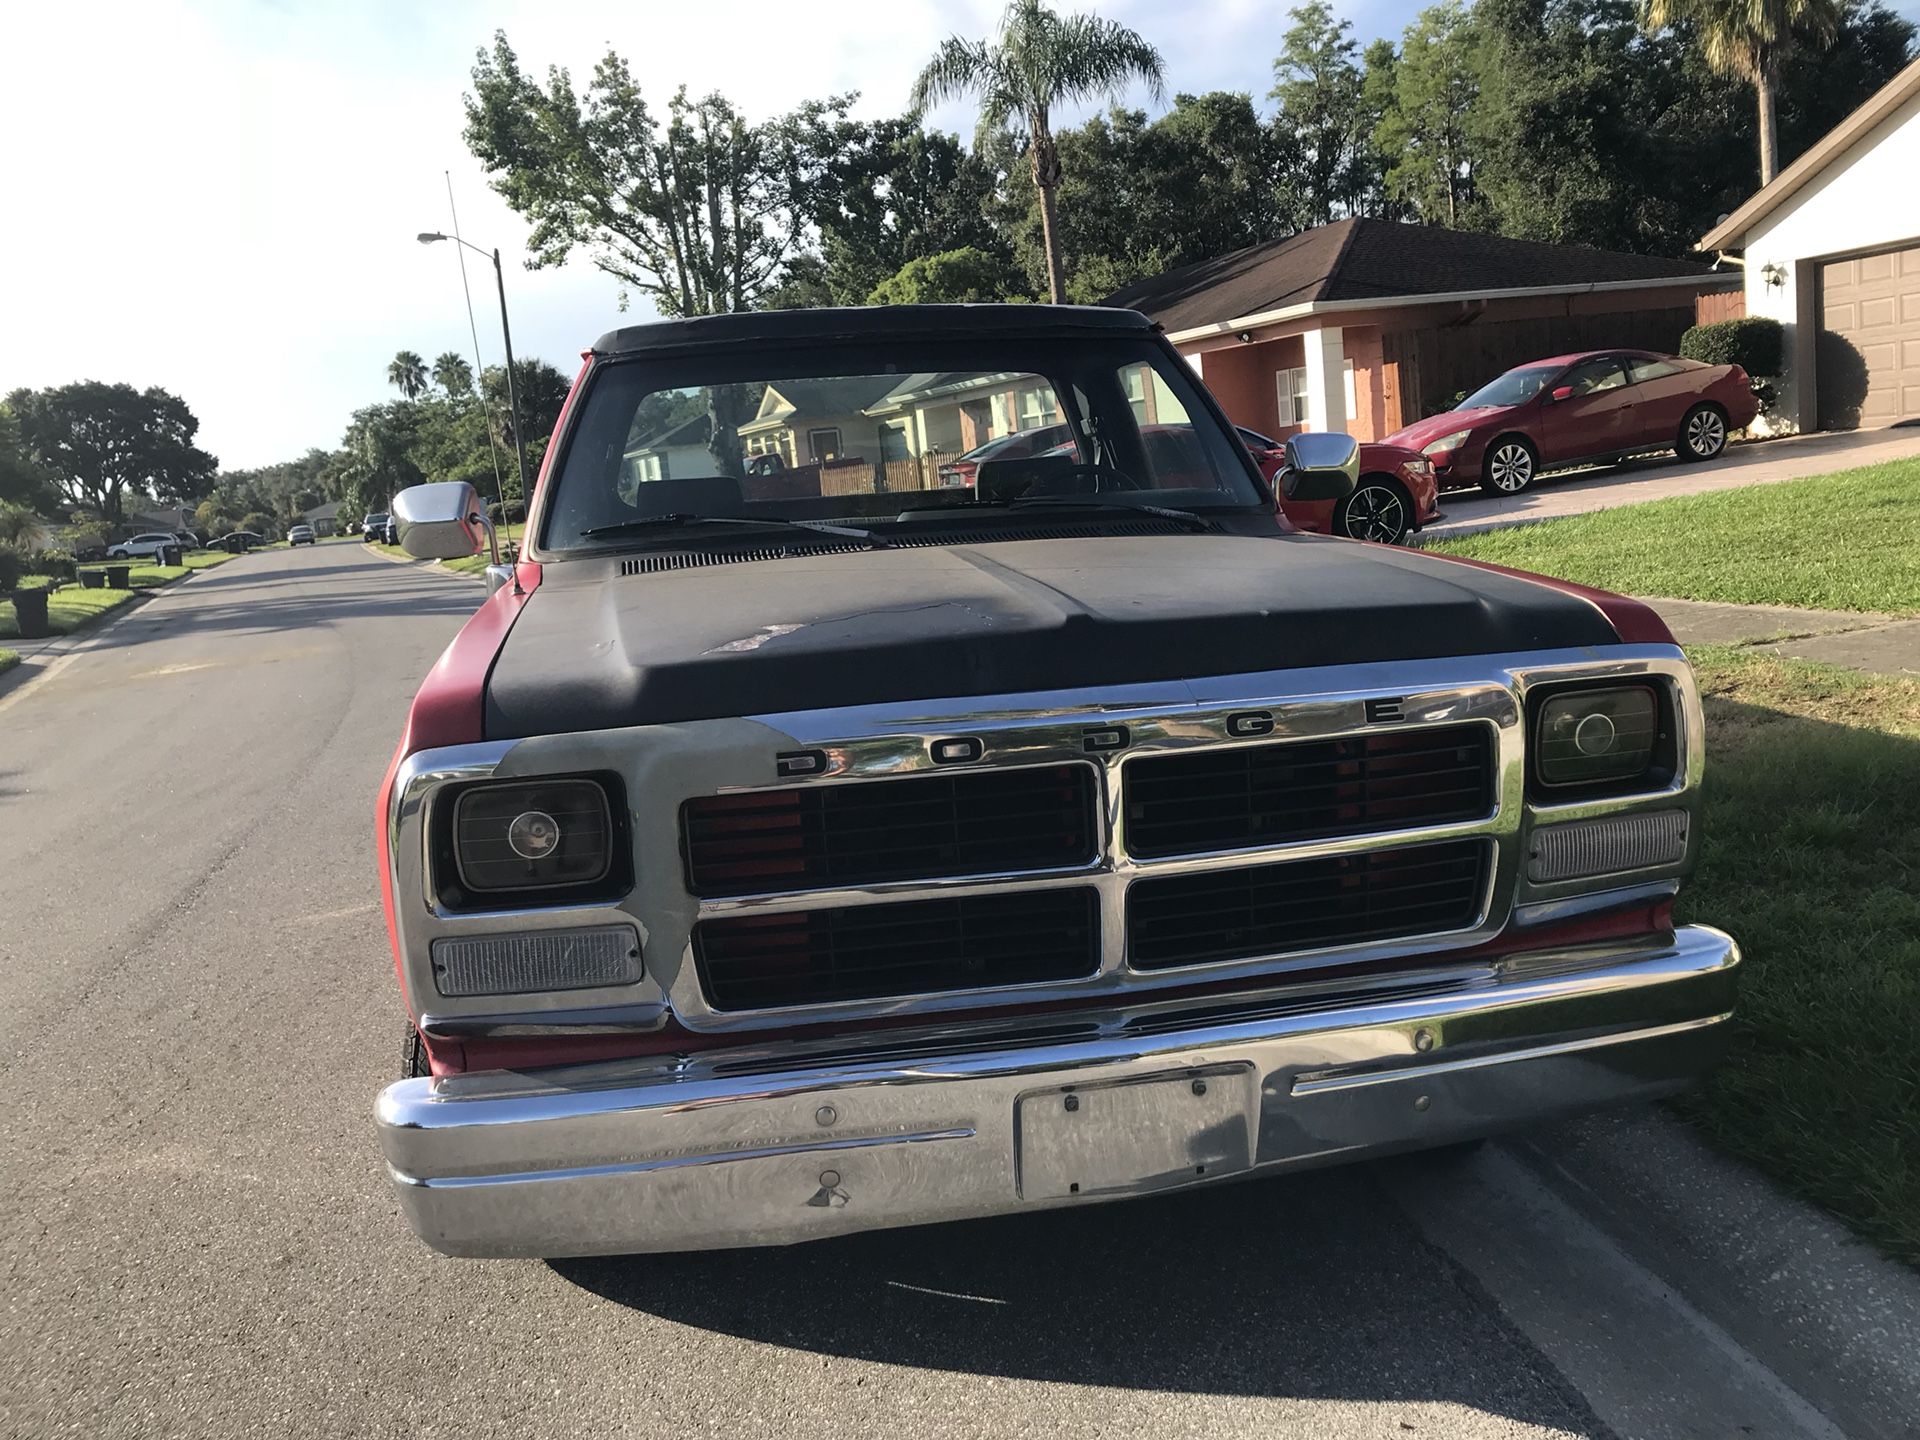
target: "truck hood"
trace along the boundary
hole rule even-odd
[[[549,563],[496,660],[485,697],[489,739],[853,705],[1110,685],[1288,668],[1616,644],[1619,638],[1595,605],[1540,584],[1403,551],[1308,535],[1265,537],[1179,535],[1031,540],[792,557],[625,574],[619,558]]]

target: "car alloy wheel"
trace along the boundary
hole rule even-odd
[[[1340,529],[1347,537],[1384,544],[1398,544],[1409,529],[1405,504],[1397,493],[1386,485],[1366,484],[1355,490],[1346,500],[1340,520]]]
[[[1701,407],[1688,418],[1685,431],[1685,443],[1691,454],[1700,459],[1712,459],[1725,447],[1727,434],[1725,421],[1718,411],[1707,407]]]
[[[1505,441],[1489,453],[1486,463],[1488,475],[1494,487],[1504,493],[1512,494],[1521,492],[1530,485],[1534,476],[1534,464],[1533,455],[1526,445],[1518,441]]]

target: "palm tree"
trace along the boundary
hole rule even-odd
[[[388,382],[400,390],[405,399],[412,400],[425,391],[428,383],[428,372],[421,356],[409,350],[398,351],[388,368],[387,375]]]
[[[1059,16],[1041,0],[1012,0],[1003,16],[998,42],[947,39],[922,71],[913,87],[912,104],[916,113],[945,100],[976,92],[981,97],[980,126],[984,130],[1021,122],[1027,131],[1029,160],[1040,203],[1050,298],[1057,305],[1066,299],[1054,194],[1061,177],[1061,163],[1049,122],[1054,105],[1076,103],[1101,95],[1114,96],[1132,79],[1145,80],[1156,102],[1162,95],[1163,64],[1158,51],[1131,29],[1092,15]]]
[[[473,386],[472,366],[456,352],[445,352],[436,359],[432,368],[432,379],[448,396],[471,393]]]
[[[1839,28],[1845,7],[1844,0],[1640,0],[1643,27],[1650,32],[1680,24],[1688,25],[1698,37],[1709,66],[1717,72],[1742,77],[1754,85],[1757,99],[1761,185],[1770,184],[1778,169],[1778,148],[1774,93],[1781,63],[1798,38],[1810,38],[1823,46],[1831,43]]]

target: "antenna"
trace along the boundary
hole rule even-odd
[[[475,357],[475,383],[483,410],[483,417],[486,417],[487,405],[483,379],[484,368],[481,355],[464,258],[465,244],[455,244]],[[496,484],[496,496],[504,506],[505,498],[499,446],[494,427],[489,416],[487,426]],[[461,240],[449,169],[442,173],[445,177],[455,240]]]

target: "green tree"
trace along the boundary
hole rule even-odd
[[[1720,73],[1740,76],[1755,88],[1761,185],[1769,183],[1777,172],[1779,155],[1776,93],[1784,61],[1797,43],[1830,44],[1840,28],[1846,8],[1842,0],[1642,0],[1642,22],[1652,31],[1683,23],[1697,36],[1709,65]]]
[[[471,365],[461,356],[454,352],[443,352],[436,360],[432,368],[432,380],[449,396],[469,394],[473,391],[474,378]]]
[[[387,370],[388,383],[398,389],[406,400],[414,400],[426,390],[428,383],[428,373],[425,363],[420,355],[409,350],[403,350],[396,353]]]
[[[551,365],[534,357],[515,360],[514,385],[527,441],[526,452],[529,480],[536,474],[570,387],[569,378]],[[504,367],[490,366],[482,373],[481,390],[504,456],[509,457],[505,467],[504,487],[509,499],[522,498],[512,457],[514,443]]]
[[[18,423],[20,444],[28,460],[48,476],[69,502],[89,509],[111,524],[124,518],[123,501],[128,494],[173,503],[194,501],[210,492],[217,467],[216,459],[193,443],[199,423],[184,401],[159,387],[137,390],[129,384],[86,381],[42,391],[15,390],[5,402]]]
[[[60,492],[52,477],[27,454],[18,418],[8,404],[0,402],[0,502],[19,506],[37,514],[53,516],[59,507]]]
[[[1269,95],[1278,104],[1274,124],[1285,158],[1282,205],[1294,228],[1305,228],[1364,211],[1378,189],[1378,166],[1371,136],[1376,120],[1367,105],[1350,21],[1336,19],[1327,0],[1311,0],[1289,12],[1294,22],[1284,36],[1282,52],[1273,62],[1275,84]]]
[[[669,101],[664,121],[647,103],[625,60],[609,50],[583,93],[577,93],[566,69],[550,68],[543,86],[524,73],[503,31],[497,33],[492,50],[478,52],[466,105],[465,141],[509,206],[531,223],[531,266],[558,265],[579,249],[627,290],[642,293],[664,316],[698,315],[750,310],[775,283],[808,231],[816,190],[846,143],[848,95],[809,103],[789,115],[754,125],[722,94],[693,100],[683,88]]]
[[[1407,204],[1420,221],[1470,229],[1477,218],[1475,176],[1477,159],[1469,117],[1479,90],[1473,18],[1461,0],[1446,0],[1423,11],[1406,31],[1392,74],[1392,92],[1375,132],[1377,145],[1390,160],[1385,179],[1388,193]]]
[[[1007,261],[971,246],[910,260],[895,274],[874,288],[866,300],[870,305],[1001,302],[1016,295],[1020,286]]]
[[[1163,63],[1158,51],[1131,29],[1093,15],[1058,15],[1040,0],[1012,0],[1003,16],[999,40],[992,42],[948,38],[920,73],[911,92],[916,114],[944,100],[979,94],[981,130],[999,130],[1017,122],[1025,128],[1031,178],[1039,196],[1049,297],[1056,305],[1066,300],[1066,278],[1057,234],[1056,192],[1063,172],[1050,121],[1053,107],[1117,93],[1133,79],[1144,81],[1157,101],[1162,91]]]

